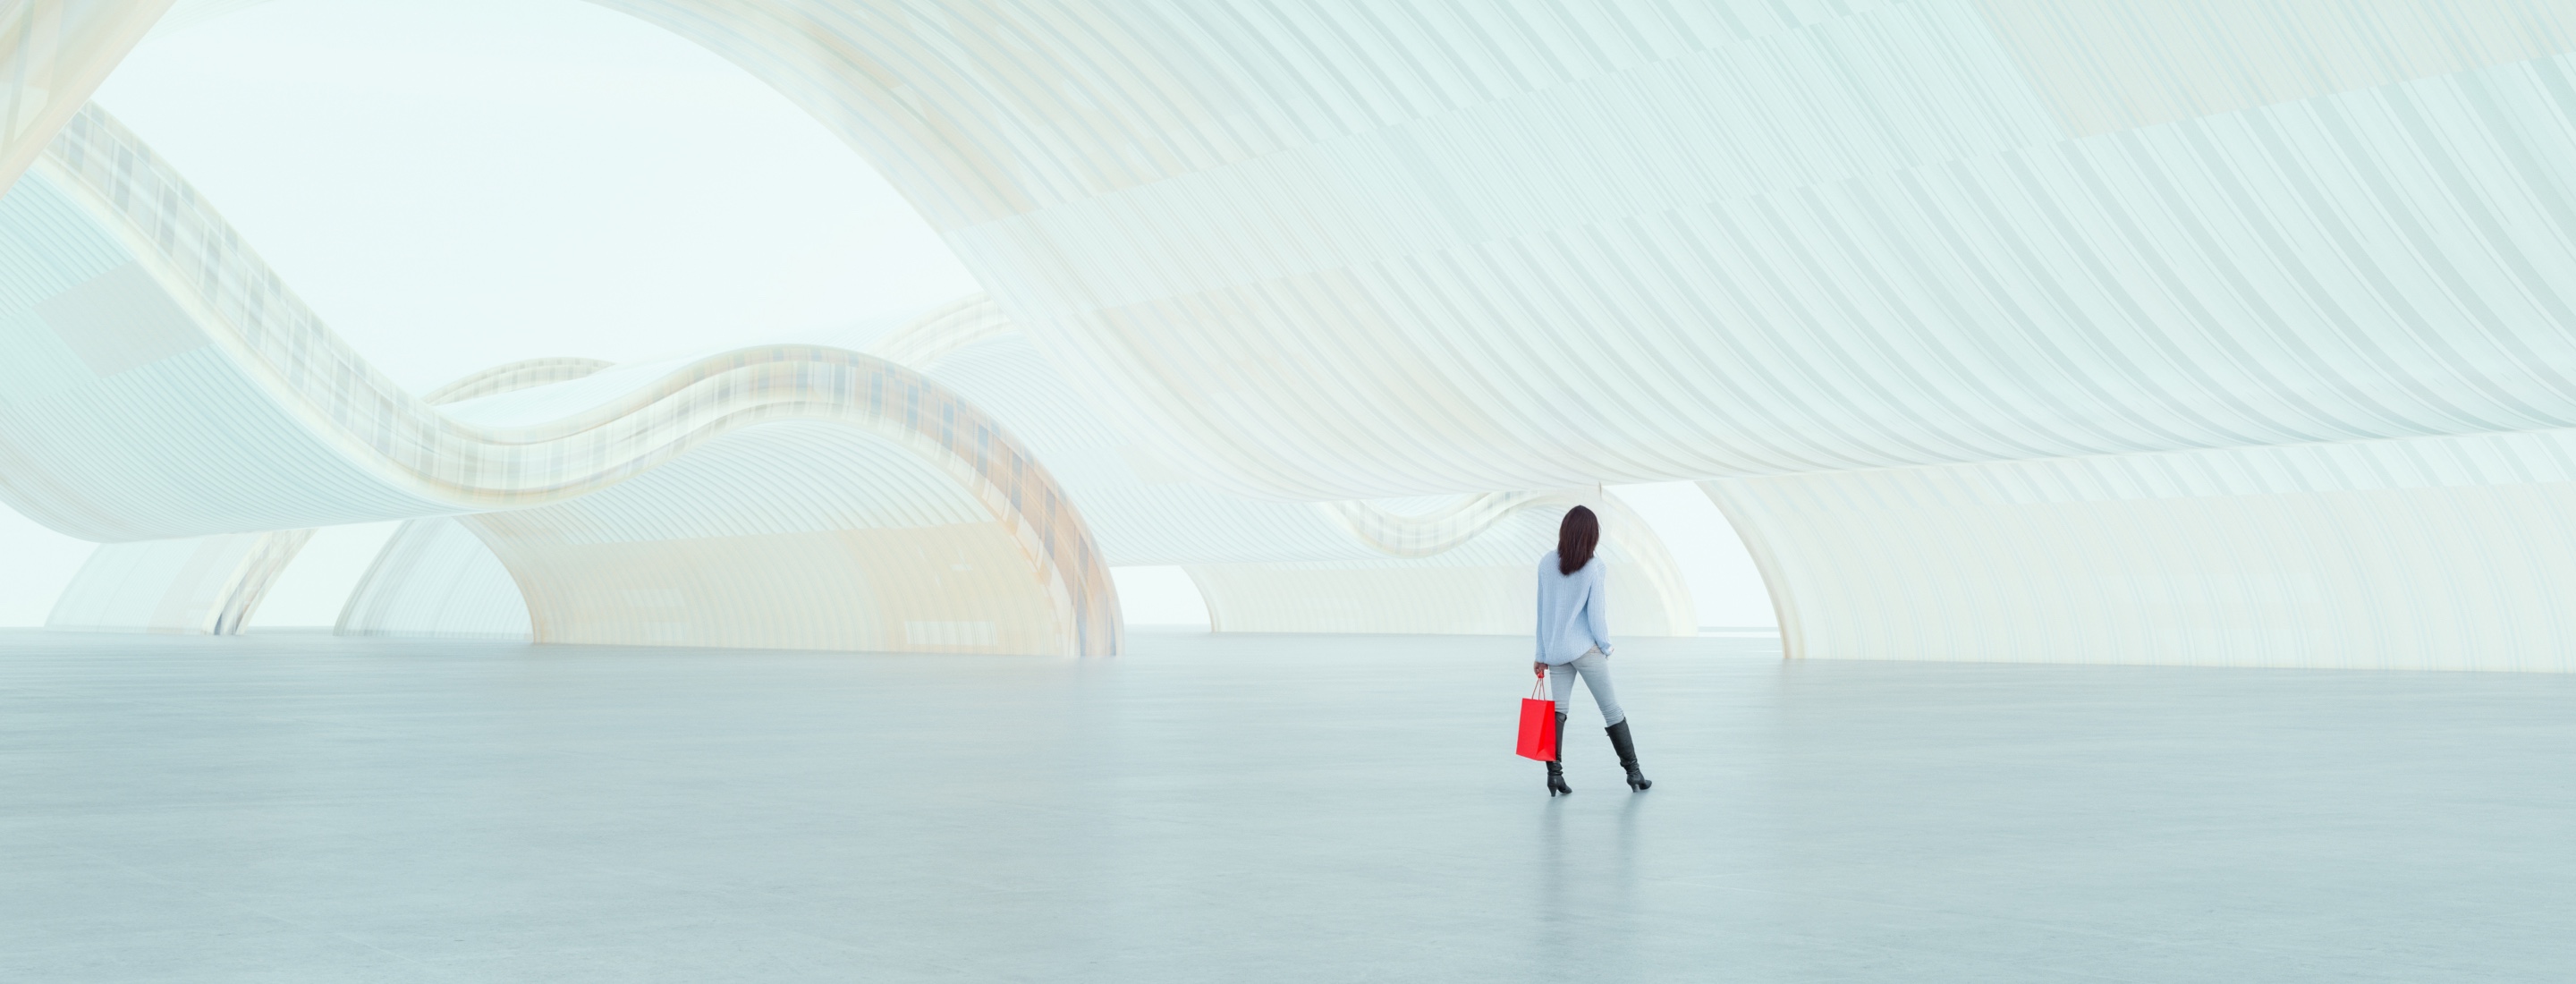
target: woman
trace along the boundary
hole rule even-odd
[[[1644,791],[1653,784],[1641,774],[1626,719],[1614,696],[1606,662],[1615,649],[1607,637],[1603,564],[1594,556],[1600,533],[1597,517],[1589,508],[1578,505],[1569,510],[1561,523],[1558,548],[1540,558],[1537,574],[1537,656],[1533,673],[1550,678],[1558,728],[1558,756],[1546,764],[1549,795],[1571,794],[1562,772],[1561,751],[1566,710],[1578,673],[1596,702],[1632,791]]]

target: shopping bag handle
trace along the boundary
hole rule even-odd
[[[1534,684],[1533,693],[1529,699],[1546,699],[1546,689],[1548,681],[1546,676],[1540,674]]]

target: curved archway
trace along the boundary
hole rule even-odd
[[[1113,584],[1080,516],[1046,470],[980,409],[916,373],[860,353],[810,346],[768,346],[606,370],[578,360],[507,367],[461,381],[441,396],[485,395],[436,408],[392,385],[307,312],[188,186],[102,112],[86,109],[0,206],[0,247],[28,258],[30,275],[0,285],[0,303],[22,314],[0,329],[17,398],[0,408],[0,495],[49,526],[100,540],[135,540],[432,515],[513,511],[515,517],[471,519],[521,578],[544,639],[829,648],[929,648],[1106,655],[1120,645]],[[949,628],[859,627],[843,618],[862,585],[924,611],[957,608],[950,594],[897,589],[884,564],[948,565],[915,580],[935,583],[967,566],[982,573],[970,593],[1012,613],[995,619],[908,619]],[[620,587],[627,605],[588,599],[567,572],[614,542],[690,560],[655,566],[631,556],[608,570],[665,584]],[[710,604],[683,618],[643,619],[639,609],[768,584],[766,614],[804,613],[755,625]],[[788,541],[714,543],[734,498],[765,493],[762,531]],[[758,471],[763,458],[793,462],[795,484]],[[656,638],[638,627],[649,621],[685,627]]]

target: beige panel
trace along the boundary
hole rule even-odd
[[[2105,133],[2533,59],[2576,50],[2576,9],[2559,0],[1976,0],[1996,33],[2073,136]]]
[[[1113,597],[1099,597],[1077,578],[1098,565],[1051,552],[1070,541],[1048,539],[1038,527],[1070,517],[1053,487],[1024,487],[1009,495],[997,483],[995,446],[978,462],[923,436],[810,421],[780,421],[726,435],[619,486],[555,506],[463,518],[518,582],[538,641],[848,650],[1100,655],[1116,652],[1118,635]],[[1034,478],[1031,468],[1002,464],[1000,473]]]
[[[547,536],[541,511],[469,518],[519,579],[539,642],[872,651],[1017,653],[1063,655],[1071,614],[1032,573],[1010,528],[997,523],[904,529],[859,530],[634,543],[563,543]]]

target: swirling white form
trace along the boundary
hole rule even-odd
[[[2566,583],[2554,564],[2500,565],[2541,536],[2555,557],[2556,440],[2576,417],[2576,8],[2540,0],[2271,0],[2166,6],[2080,0],[1770,3],[1082,0],[1040,4],[815,0],[603,0],[703,43],[768,81],[869,156],[946,236],[1036,350],[1152,466],[1243,497],[1316,502],[1686,478],[1707,480],[1769,565],[1793,652],[1813,656],[2191,660],[2211,639],[2344,640],[2312,648],[2327,662],[2490,665],[2434,635],[2391,630],[2366,659],[2341,635],[2360,613],[2449,626],[2480,612],[2517,665],[2565,665],[2576,646],[2539,601],[2465,605],[2472,583]],[[2063,484],[2103,474],[2154,492],[2050,514],[1936,491],[1996,475]],[[2255,563],[2240,506],[2338,517]],[[2087,548],[2114,530],[2165,530],[2156,554]],[[2412,523],[2449,531],[2394,553],[2352,547]],[[2015,585],[2085,586],[2093,607],[2053,604]],[[2127,626],[2116,646],[2073,623]]]
[[[459,382],[440,397],[481,396],[435,408],[392,385],[315,319],[190,188],[121,127],[93,108],[78,116],[0,206],[0,349],[9,396],[0,406],[0,498],[58,530],[103,540],[152,539],[420,516],[513,512],[465,519],[520,580],[540,640],[1104,654],[1120,644],[1114,587],[1079,515],[1042,466],[981,410],[915,373],[859,353],[809,346],[767,346],[608,370],[577,359],[511,366]]]

